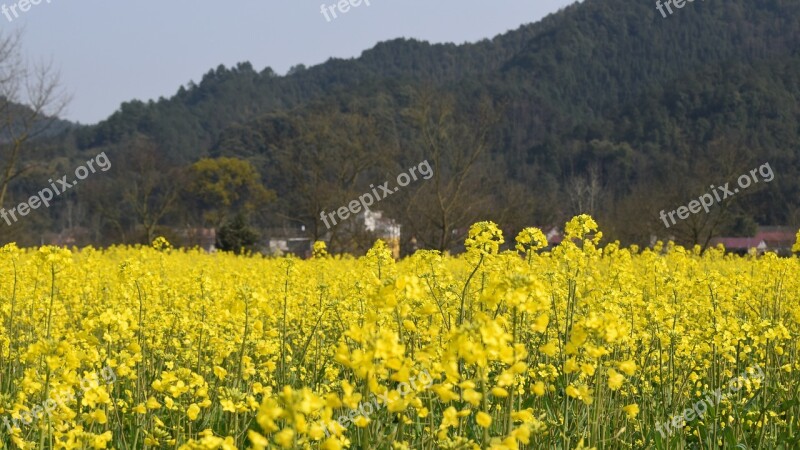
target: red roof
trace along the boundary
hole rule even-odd
[[[796,232],[787,227],[760,227],[757,232],[755,238],[767,241],[788,242],[794,242],[796,237]]]
[[[726,249],[746,249],[755,248],[762,244],[767,248],[773,248],[790,247],[795,242],[796,236],[796,232],[789,227],[771,226],[758,227],[755,237],[719,237],[711,240],[711,245],[716,245],[722,243]]]
[[[744,238],[726,237],[721,238],[715,238],[711,240],[711,244],[716,245],[720,243],[727,249],[742,249],[757,248],[760,244],[764,243],[763,239],[751,238]]]

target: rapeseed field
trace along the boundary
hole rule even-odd
[[[543,232],[531,227],[510,238],[491,222],[474,224],[465,243],[468,252],[457,257],[424,250],[398,262],[380,240],[365,257],[329,256],[323,243],[316,243],[313,259],[270,258],[174,249],[161,237],[150,246],[74,249],[1,247],[0,256],[0,448],[27,449],[557,449],[798,448],[800,300],[800,259],[765,254],[742,257],[660,243],[651,249],[625,248],[606,242],[592,217],[578,216],[566,225],[564,243],[549,250]],[[512,250],[500,251],[507,239]]]

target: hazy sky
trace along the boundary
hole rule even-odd
[[[24,52],[30,59],[51,61],[60,69],[63,85],[74,96],[64,118],[85,123],[94,123],[105,118],[117,109],[121,102],[136,99],[146,100],[172,96],[180,85],[199,80],[205,72],[222,64],[229,66],[249,60],[257,71],[269,66],[282,75],[294,64],[316,65],[332,57],[354,58],[378,42],[399,37],[411,37],[432,42],[471,42],[491,37],[529,22],[533,22],[574,2],[570,0],[369,0],[343,14],[337,10],[337,18],[327,21],[321,10],[321,4],[333,5],[335,0],[230,0],[226,2],[205,0],[141,0],[131,1],[87,0],[43,0],[25,12],[17,11],[20,16],[11,22],[0,13],[0,32],[24,28]],[[0,0],[0,7],[16,5],[20,0]]]

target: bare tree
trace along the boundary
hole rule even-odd
[[[157,230],[163,219],[177,207],[183,174],[178,167],[165,167],[164,163],[165,157],[149,139],[142,137],[137,137],[131,143],[125,154],[122,166],[126,169],[120,178],[124,181],[124,189],[122,197],[132,210],[137,222],[143,227],[145,242],[150,243],[155,239]]]
[[[458,114],[454,98],[429,91],[418,94],[415,105],[407,111],[407,115],[417,130],[420,148],[424,149],[423,159],[430,160],[434,167],[433,178],[415,191],[407,204],[406,219],[412,233],[426,247],[446,250],[463,237],[465,230],[491,206],[492,196],[480,187],[489,177],[485,176],[488,163],[489,135],[497,119],[497,114],[488,100],[482,99],[475,109],[473,117]]]
[[[567,182],[566,191],[571,203],[572,212],[574,215],[583,214],[587,214],[595,216],[600,202],[603,189],[600,179],[600,167],[594,162],[588,169],[586,174],[571,177]]]
[[[50,64],[29,65],[21,55],[21,35],[18,33],[6,35],[0,34],[0,154],[3,162],[0,168],[0,205],[4,204],[10,183],[32,167],[20,167],[23,152],[31,141],[48,130],[67,105],[69,98],[60,87],[59,74]]]
[[[275,149],[276,160],[282,173],[287,175],[287,185],[292,190],[280,199],[285,211],[293,211],[295,216],[277,215],[283,219],[298,223],[309,223],[311,237],[315,240],[327,235],[332,251],[347,249],[353,251],[368,249],[373,244],[373,236],[357,227],[335,223],[329,228],[324,225],[321,217],[350,202],[368,190],[367,185],[370,181],[376,182],[380,179],[369,179],[370,175],[389,171],[387,162],[396,150],[388,141],[383,130],[387,126],[385,119],[354,112],[343,113],[336,110],[326,109],[309,113],[296,122],[297,134]]]
[[[734,186],[738,177],[752,167],[753,159],[742,139],[735,136],[727,136],[710,141],[707,151],[699,152],[691,163],[690,170],[685,176],[674,181],[681,186],[675,191],[682,193],[684,199],[677,204],[685,204],[701,195],[713,192],[712,185],[724,186],[728,182]],[[700,245],[705,251],[713,238],[719,235],[722,228],[732,220],[738,205],[744,197],[754,194],[760,187],[755,187],[740,192],[713,205],[709,213],[693,214],[670,229],[680,242],[690,245]]]
[[[719,187],[730,183],[730,189],[734,189],[738,177],[753,167],[754,162],[742,140],[733,135],[715,139],[705,148],[693,148],[680,156],[674,163],[659,172],[647,172],[641,175],[642,181],[633,186],[631,194],[614,205],[611,217],[615,217],[612,235],[642,244],[650,243],[652,238],[671,239],[682,245],[691,247],[698,244],[703,250],[708,247],[712,239],[718,236],[739,217],[746,216],[741,206],[743,199],[764,187],[764,183],[739,192],[732,196],[720,195],[720,202],[715,199],[706,212],[705,208],[682,219],[676,215],[677,209],[699,199],[703,195],[711,195],[715,190],[719,193]],[[652,183],[650,179],[658,179],[661,183]],[[671,211],[674,217],[667,216]]]

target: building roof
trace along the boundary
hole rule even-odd
[[[778,249],[792,246],[796,238],[796,232],[789,227],[768,226],[770,227],[759,227],[754,237],[718,237],[711,240],[711,245],[716,245],[722,243],[726,249],[748,249],[752,248],[765,249]]]
[[[771,242],[785,243],[783,242],[795,243],[796,232],[789,227],[759,227],[757,232],[755,238]]]
[[[710,241],[712,245],[722,244],[727,249],[747,249],[754,248],[763,249],[767,247],[766,243],[763,239],[731,237],[722,237],[720,238],[715,238]]]

